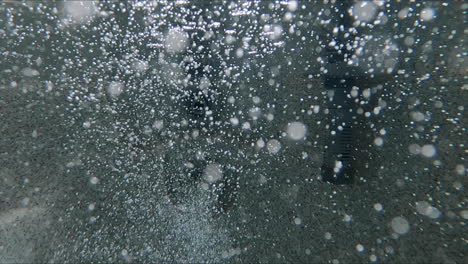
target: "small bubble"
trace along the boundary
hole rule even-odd
[[[214,164],[211,164],[207,165],[203,172],[205,180],[209,183],[213,183],[222,179],[223,171],[221,165],[212,163]]]
[[[378,137],[374,139],[374,143],[375,145],[380,147],[381,146],[383,145],[383,141],[384,142],[382,137]]]
[[[424,215],[430,218],[435,219],[440,217],[441,213],[438,209],[430,205],[428,202],[424,201],[419,201],[421,202],[416,202],[416,209],[419,214]]]
[[[442,108],[443,106],[443,102],[439,101],[436,101],[434,104],[436,108]]]
[[[421,151],[422,155],[428,158],[434,157],[436,153],[436,147],[435,149],[434,145],[428,144],[422,146]]]
[[[463,219],[468,220],[468,210],[464,210],[460,212],[460,215]]]
[[[278,153],[281,148],[281,144],[278,140],[274,139],[272,139],[267,142],[267,149],[270,153],[274,154]]]
[[[152,127],[158,130],[161,130],[164,126],[164,122],[161,120],[157,120],[153,123]]]
[[[424,114],[418,111],[413,111],[415,112],[411,112],[411,117],[414,121],[419,122],[424,121],[425,117],[426,118]]]
[[[238,48],[236,51],[236,57],[238,58],[242,58],[244,55],[244,50],[242,48]]]
[[[206,191],[209,190],[209,185],[206,183],[201,183],[201,188]]]
[[[304,138],[307,130],[305,125],[303,123],[299,122],[293,122],[288,124],[287,131],[288,137],[294,140],[300,140]]]
[[[352,219],[350,215],[345,214],[344,218],[343,219],[344,222],[351,222]]]
[[[252,100],[254,104],[259,104],[261,101],[260,97],[256,96],[252,97]]]
[[[359,1],[353,5],[350,10],[354,18],[358,21],[367,22],[371,22],[374,18],[378,10],[378,6],[376,5],[372,2],[363,1]]]
[[[233,118],[230,118],[230,122],[233,126],[237,126],[239,123],[239,119],[235,117],[231,117]]]
[[[410,229],[410,226],[408,222],[405,218],[401,217],[394,217],[391,222],[391,226],[394,232],[401,235],[408,233]]]
[[[460,164],[458,164],[457,166],[456,164],[455,170],[458,175],[463,176],[466,174],[466,169],[464,165]]]
[[[98,183],[99,181],[100,180],[96,177],[91,177],[90,179],[90,183],[94,185]]]
[[[107,90],[110,97],[115,98],[119,96],[124,90],[124,86],[122,83],[118,82],[111,82]]]
[[[376,203],[375,205],[374,203],[374,208],[375,210],[380,212],[381,210],[382,212],[383,208],[382,204],[378,203]]]
[[[84,122],[83,123],[83,128],[87,129],[91,127],[91,122],[87,121],[86,121]]]
[[[320,109],[320,106],[319,105],[315,105],[313,108],[313,112],[316,114],[319,113]]]
[[[289,1],[288,4],[288,10],[292,12],[296,11],[298,6],[298,2],[296,1]]]
[[[254,107],[249,110],[249,116],[253,119],[251,120],[256,120],[260,117],[261,113],[261,109],[258,107]]]
[[[364,252],[365,249],[363,245],[359,244],[356,245],[356,250],[361,253]]]
[[[182,29],[178,28],[171,28],[167,33],[164,44],[166,51],[170,53],[180,53],[184,51],[187,47],[189,43],[189,34]]]
[[[420,16],[421,20],[424,21],[429,21],[435,18],[436,14],[435,15],[435,10],[432,8],[425,8],[421,11]]]
[[[265,147],[265,141],[262,139],[258,139],[260,140],[257,140],[256,144],[258,148],[262,148]]]
[[[266,115],[266,119],[269,121],[272,121],[274,119],[274,115],[270,113]]]
[[[294,219],[294,223],[297,225],[301,225],[302,223],[302,222],[301,218],[297,217]]]
[[[341,161],[335,161],[335,164],[334,171],[336,174],[340,172],[343,167],[343,162]]]

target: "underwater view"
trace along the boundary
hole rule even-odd
[[[0,263],[467,263],[468,177],[467,104],[468,100],[467,23],[468,1],[326,0],[265,0],[39,1],[2,0],[0,10]]]

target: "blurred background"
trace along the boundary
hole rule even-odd
[[[0,5],[0,263],[152,262],[197,263],[467,263],[466,225],[468,217],[466,206],[467,161],[465,104],[468,100],[466,26],[467,4],[462,1],[166,1],[1,1]],[[341,127],[337,119],[336,84],[330,85],[330,78],[346,87],[344,95],[354,122],[350,146],[353,173],[345,184],[324,181],[322,165],[327,163],[327,149],[339,138]],[[341,171],[341,163],[336,161],[335,174]]]

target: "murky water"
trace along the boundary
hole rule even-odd
[[[2,1],[0,8],[0,263],[68,262],[283,263],[425,262],[466,263],[466,243],[463,233],[466,223],[466,135],[467,68],[464,18],[468,5],[462,2],[432,1],[414,3],[386,1],[242,1],[238,2],[170,1],[69,1],[64,2]]]

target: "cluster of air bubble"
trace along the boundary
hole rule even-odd
[[[324,142],[344,129],[344,124],[330,125],[338,119],[326,108],[336,92],[320,84],[323,78],[342,78],[343,68],[353,73],[357,81],[345,96],[353,102],[353,121],[366,123],[362,130],[369,129],[370,147],[379,150],[396,134],[394,125],[411,132],[413,143],[406,145],[396,140],[403,157],[425,162],[429,160],[437,169],[444,166],[437,144],[441,127],[460,124],[464,107],[458,107],[456,112],[445,112],[443,98],[449,87],[448,79],[432,80],[440,74],[463,74],[466,64],[462,57],[463,43],[459,43],[446,59],[430,55],[445,48],[444,44],[432,39],[435,35],[451,40],[463,32],[444,31],[445,27],[428,27],[448,3],[428,4],[382,1],[356,1],[348,4],[343,16],[340,1],[326,1],[320,5],[298,1],[178,1],[68,1],[59,3],[11,2],[5,4],[5,29],[0,29],[0,37],[9,36],[1,50],[5,61],[15,65],[3,72],[10,75],[9,88],[21,87],[21,93],[35,93],[42,97],[54,96],[64,102],[65,113],[60,113],[68,141],[64,148],[71,161],[63,165],[65,171],[74,177],[63,181],[70,183],[62,197],[64,230],[57,234],[57,247],[52,260],[126,261],[145,260],[165,262],[219,262],[240,254],[238,247],[230,241],[229,232],[221,227],[218,216],[235,211],[241,187],[260,186],[283,181],[271,177],[273,169],[280,166],[289,150],[302,149],[297,157],[308,173],[293,181],[287,176],[285,191],[278,195],[291,207],[297,206],[298,186],[307,180],[320,178],[317,172]],[[393,239],[413,231],[409,217],[394,216],[388,223]],[[438,220],[443,213],[434,204],[418,199],[414,211],[428,219]],[[390,114],[405,107],[408,122],[404,123]],[[458,177],[466,176],[466,167],[461,164],[455,164]],[[333,172],[343,171],[343,162],[333,159]],[[463,149],[463,145],[444,142],[448,150]],[[292,223],[300,227],[307,219],[294,216]],[[459,136],[467,131],[461,125],[450,131]],[[413,179],[397,180],[398,189]],[[356,252],[365,253],[365,245],[358,243]],[[373,207],[379,213],[384,211],[380,203]],[[461,181],[452,184],[458,190],[462,189]],[[351,222],[351,216],[345,215],[345,223]],[[25,54],[14,51],[21,48],[27,50]],[[369,259],[376,262],[377,256],[373,253]],[[456,89],[466,92],[466,84]],[[35,129],[31,135],[35,138],[39,135]],[[438,116],[437,122],[427,122]],[[325,239],[333,237],[327,231]]]
[[[273,106],[256,95],[260,87],[254,87],[249,78],[268,78],[272,83],[279,70],[273,70],[271,77],[259,75],[270,67],[266,67],[269,56],[284,47],[282,19],[275,11],[284,9],[290,20],[297,5],[270,4],[251,2],[223,5],[200,3],[196,5],[181,1],[166,2],[90,3],[72,2],[64,4],[58,26],[64,36],[62,45],[70,48],[57,51],[61,66],[57,86],[68,87],[66,94],[69,124],[72,128],[70,151],[81,157],[88,174],[85,183],[91,186],[93,197],[103,195],[119,204],[93,202],[84,226],[100,226],[99,236],[88,240],[87,245],[79,255],[83,257],[99,257],[98,251],[125,259],[144,258],[166,261],[196,262],[206,260],[217,261],[225,250],[227,258],[237,254],[223,241],[227,239],[212,223],[199,221],[230,210],[235,202],[240,178],[261,172],[263,168],[245,168],[244,160],[259,160],[281,152],[280,139],[266,133],[274,124]],[[306,135],[306,126],[298,121],[280,125],[291,140],[303,140]],[[144,232],[141,228],[150,228],[145,236],[167,236],[163,244],[154,244],[144,251],[136,240]],[[111,242],[110,233],[129,237],[115,250],[101,248]],[[123,217],[131,223],[112,226],[108,222]],[[84,239],[90,234],[74,230],[67,236],[71,241],[77,233]],[[70,243],[65,243],[54,257],[63,257]],[[163,230],[177,230],[180,224],[180,233],[164,235]],[[188,218],[171,216],[171,214],[185,214]],[[185,246],[173,241],[185,241]],[[211,245],[225,247],[216,250]],[[200,248],[193,247],[194,243],[200,243]],[[182,235],[193,241],[189,243]]]

